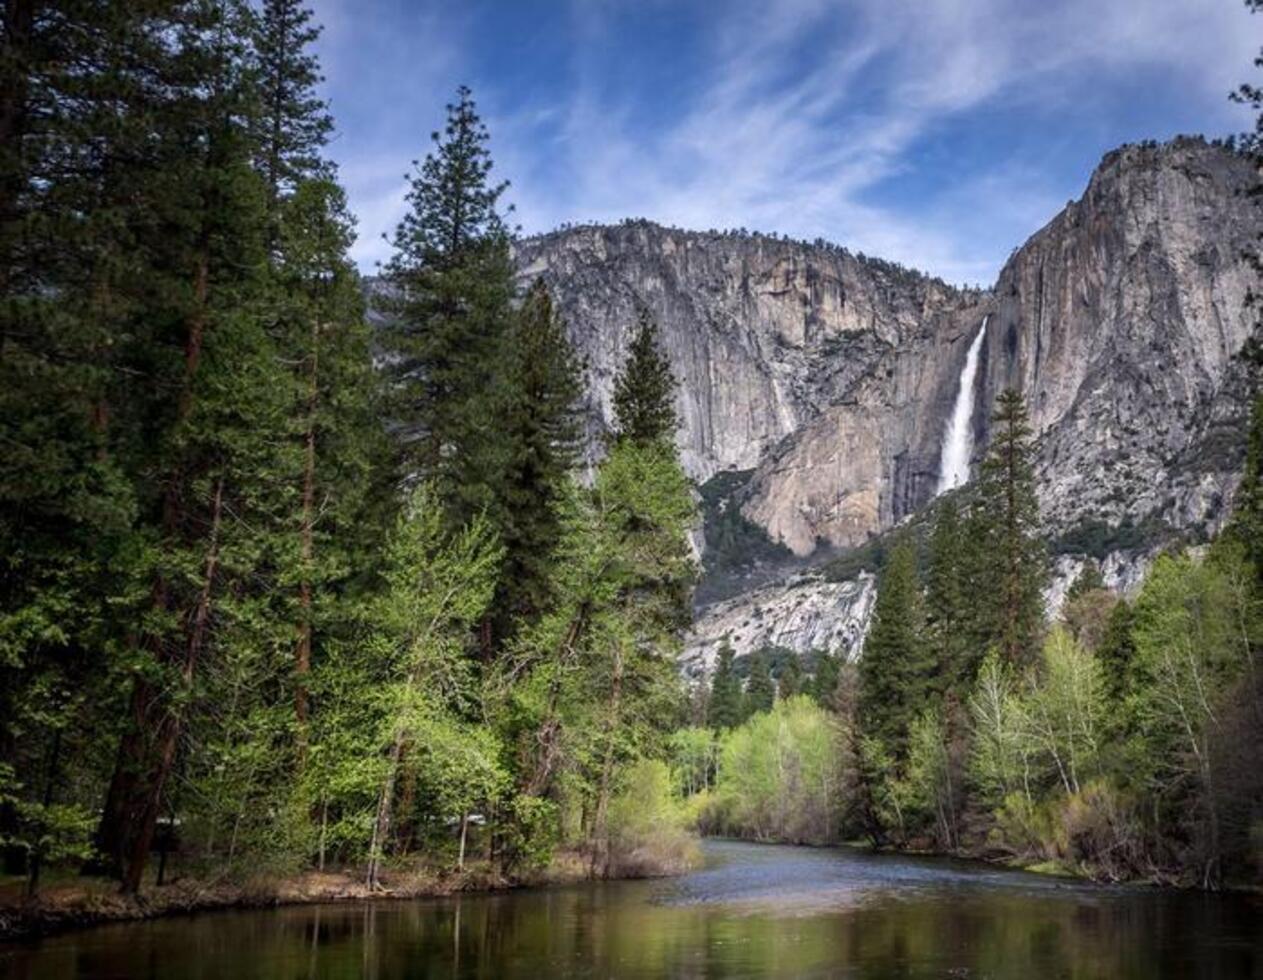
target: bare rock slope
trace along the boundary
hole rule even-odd
[[[740,233],[686,232],[640,221],[565,229],[519,243],[517,261],[523,282],[544,278],[589,366],[589,423],[593,437],[609,424],[612,380],[642,306],[655,317],[679,381],[680,447],[686,469],[700,484],[726,471],[752,471],[731,502],[751,522],[798,557],[861,544],[925,505],[935,493],[944,431],[969,343],[988,318],[973,412],[975,459],[986,448],[989,407],[1003,386],[1016,386],[1027,396],[1039,440],[1041,505],[1051,533],[1104,554],[1122,547],[1147,548],[1161,534],[1203,535],[1222,521],[1241,469],[1245,396],[1237,354],[1251,331],[1244,300],[1254,275],[1242,255],[1263,228],[1259,209],[1244,193],[1259,177],[1244,158],[1198,139],[1181,138],[1169,143],[1126,146],[1105,156],[1082,195],[1014,252],[990,291],[961,290],[909,270],[835,247]],[[810,630],[766,628],[768,637],[842,635],[819,622]],[[701,628],[731,630],[732,614],[702,616]],[[854,603],[836,602],[838,623],[850,621]]]

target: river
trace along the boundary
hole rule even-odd
[[[678,879],[616,882],[450,898],[206,913],[140,923],[103,926],[0,950],[0,976],[46,980],[65,978],[394,978],[717,977],[1192,978],[1263,978],[1263,898],[1081,883],[947,859],[878,855],[845,848],[811,849],[712,840],[704,843],[705,867]]]

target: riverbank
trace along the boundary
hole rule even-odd
[[[486,863],[471,863],[463,871],[432,869],[383,871],[380,889],[368,889],[362,871],[312,871],[280,878],[259,876],[239,880],[181,877],[160,886],[149,882],[136,897],[119,894],[116,881],[94,878],[72,878],[46,886],[34,899],[25,899],[19,882],[0,888],[0,941],[31,939],[102,924],[135,921],[224,909],[259,909],[291,905],[413,899],[576,884],[590,878],[588,858],[577,850],[559,853],[544,871],[520,877],[507,877]],[[672,876],[693,869],[695,860],[656,864],[645,859],[619,866],[617,877],[628,879]]]
[[[703,841],[704,868],[660,883],[613,881],[594,887],[528,888],[464,895],[458,900],[315,904],[163,919],[67,933],[47,940],[0,944],[0,976],[14,980],[161,980],[185,976],[270,980],[280,976],[342,977],[492,976],[506,980],[577,977],[762,976],[985,976],[998,980],[1057,977],[1257,976],[1263,941],[1257,927],[1263,900],[1160,889],[1103,888],[960,861],[872,853],[863,848],[774,846],[712,839]]]

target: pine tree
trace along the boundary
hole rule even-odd
[[[987,643],[996,643],[1011,664],[1029,664],[1038,651],[1043,621],[1043,591],[1047,578],[1047,555],[1042,541],[1034,472],[1034,451],[1025,403],[1018,391],[1009,388],[1000,394],[992,420],[993,438],[982,467],[978,496],[973,505],[973,516],[981,522],[981,540],[975,543],[982,558],[979,604],[983,615],[983,633]]]
[[[493,505],[499,468],[498,439],[487,395],[496,388],[513,293],[513,271],[509,253],[510,235],[498,206],[508,183],[492,183],[488,136],[468,88],[459,88],[456,102],[448,105],[444,132],[431,134],[434,147],[414,173],[407,199],[410,208],[393,235],[394,254],[384,271],[388,290],[384,304],[394,321],[382,336],[395,392],[394,422],[401,436],[402,463],[409,477],[429,479],[455,527]]]
[[[658,346],[658,326],[646,310],[642,310],[624,367],[615,383],[613,399],[616,439],[643,443],[672,438],[679,424],[674,405],[676,382],[667,359]]]
[[[1114,702],[1120,703],[1128,687],[1130,666],[1135,653],[1133,630],[1135,615],[1133,606],[1126,599],[1120,599],[1115,605],[1108,619],[1105,633],[1095,654],[1101,665],[1103,680],[1107,693]]]
[[[9,870],[22,871],[27,854],[9,844],[34,841],[28,869],[36,886],[42,842],[60,837],[44,820],[70,783],[91,785],[95,774],[86,770],[94,732],[109,731],[115,643],[140,549],[136,530],[137,490],[127,461],[144,437],[130,423],[149,392],[134,381],[133,338],[148,337],[155,326],[138,314],[138,301],[152,286],[145,274],[151,256],[134,236],[148,223],[159,154],[146,113],[162,97],[163,85],[148,69],[166,58],[167,9],[104,1],[89,5],[9,3],[0,14],[0,374],[0,531],[6,557],[0,575],[0,785],[0,834]],[[42,815],[17,827],[16,811]]]
[[[707,715],[709,726],[715,729],[729,729],[739,724],[743,716],[742,695],[740,682],[734,671],[734,651],[725,638],[719,647],[716,666],[712,676]]]
[[[535,615],[547,605],[549,571],[561,525],[560,504],[578,457],[581,432],[578,404],[582,392],[581,365],[542,282],[536,282],[513,318],[505,349],[512,352],[502,395],[505,407],[498,414],[504,461],[498,492],[497,510],[502,520],[501,540],[505,550],[505,563],[495,605],[498,637],[508,636],[514,619]]]
[[[965,536],[955,498],[949,495],[936,505],[929,547],[926,598],[926,630],[937,660],[936,668],[940,690],[958,689],[965,690],[971,687],[978,657],[969,627],[970,604],[965,601],[969,590],[969,563],[965,548]]]
[[[749,662],[749,673],[746,685],[744,704],[744,717],[748,718],[758,713],[770,711],[774,705],[776,692],[766,651],[760,649],[751,655]]]
[[[331,180],[317,178],[301,180],[281,203],[276,228],[272,333],[284,362],[295,366],[291,381],[293,429],[291,439],[298,451],[289,457],[298,468],[289,476],[298,494],[282,517],[291,542],[277,558],[295,594],[295,609],[277,609],[277,616],[296,621],[294,668],[294,710],[300,754],[308,720],[308,681],[322,617],[331,622],[343,617],[328,594],[349,575],[352,555],[366,565],[379,543],[372,531],[386,525],[391,507],[367,520],[367,509],[382,506],[377,490],[386,464],[385,432],[380,422],[379,376],[372,364],[371,337],[357,274],[348,257],[353,225],[342,189]]]
[[[264,0],[262,8],[252,22],[252,67],[259,105],[250,120],[257,157],[257,165],[266,180],[269,211],[275,218],[283,195],[292,192],[302,180],[329,176],[330,166],[321,155],[334,126],[326,103],[316,93],[316,87],[323,81],[317,57],[309,52],[322,30],[311,23],[312,12],[299,0]]]
[[[147,439],[137,471],[159,475],[144,487],[142,519],[153,528],[156,542],[148,557],[150,609],[137,611],[134,652],[138,659],[128,715],[131,725],[123,735],[98,834],[98,847],[109,864],[122,871],[125,890],[138,889],[186,726],[212,641],[212,630],[248,613],[224,583],[249,580],[257,554],[276,545],[258,530],[278,528],[279,471],[293,472],[293,463],[275,448],[284,441],[290,384],[256,306],[263,296],[265,194],[250,165],[249,145],[239,121],[249,102],[240,39],[244,10],[236,3],[179,8],[165,98],[152,129],[161,134],[161,168],[150,176],[154,219],[146,224],[150,305],[145,320],[163,328],[144,353],[156,378]]]
[[[781,700],[786,700],[802,692],[802,672],[798,655],[790,651],[788,656],[782,662],[777,681],[777,697]]]
[[[1251,398],[1250,412],[1246,436],[1246,456],[1243,474],[1235,496],[1232,519],[1226,531],[1241,542],[1255,571],[1258,583],[1263,586],[1263,387],[1259,384],[1263,371],[1263,253],[1257,243],[1263,242],[1263,231],[1256,236],[1256,244],[1245,250],[1243,257],[1255,274],[1255,281],[1247,291],[1244,304],[1246,312],[1254,318],[1253,331],[1241,354],[1246,366]],[[1236,144],[1259,165],[1263,160],[1263,86],[1247,81],[1230,95],[1233,101],[1249,107],[1255,114],[1253,129],[1239,136]],[[1255,206],[1263,194],[1263,181],[1258,181],[1245,192]],[[1244,0],[1251,14],[1263,12],[1263,0]],[[1256,68],[1263,68],[1263,48],[1253,61]]]
[[[829,710],[836,710],[838,689],[842,670],[842,655],[835,653],[826,652],[820,652],[810,686],[811,696],[823,707]]]
[[[859,715],[866,735],[878,739],[897,762],[903,760],[906,752],[909,727],[916,716],[927,706],[933,685],[933,654],[924,632],[924,611],[913,543],[905,537],[897,541],[889,553],[880,578],[878,594],[860,662]]]

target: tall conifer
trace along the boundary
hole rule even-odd
[[[676,382],[667,359],[659,347],[657,323],[642,309],[624,369],[616,381],[613,398],[616,439],[645,443],[673,437],[679,423],[674,404]]]
[[[1035,450],[1025,401],[1017,390],[1008,389],[1000,393],[992,420],[992,441],[982,465],[977,497],[973,505],[983,540],[974,543],[980,547],[983,564],[980,597],[985,620],[984,629],[987,642],[997,644],[1011,664],[1028,664],[1037,653],[1043,621],[1043,591],[1047,578],[1047,554],[1042,538],[1034,471]]]
[[[917,573],[915,550],[911,541],[905,538],[898,541],[891,550],[882,571],[873,616],[860,661],[859,713],[865,732],[880,739],[897,760],[902,760],[906,751],[909,727],[916,716],[925,709],[933,684],[933,655],[924,633],[924,605]]]
[[[432,134],[433,149],[416,168],[407,198],[409,209],[393,235],[394,254],[384,271],[389,290],[385,301],[394,321],[383,336],[395,389],[395,422],[401,434],[402,463],[409,477],[430,479],[455,525],[492,505],[500,462],[490,394],[496,384],[513,292],[513,272],[509,252],[510,233],[499,207],[507,182],[493,183],[487,133],[468,87],[459,88],[455,102],[448,105],[444,131]]]
[[[742,694],[739,680],[734,671],[734,651],[726,639],[721,644],[718,652],[716,666],[711,678],[710,696],[708,702],[707,721],[713,729],[729,729],[739,724],[742,718]]]
[[[497,512],[501,519],[501,543],[505,550],[505,563],[496,600],[497,631],[502,638],[510,631],[512,619],[537,614],[547,602],[549,569],[561,531],[560,505],[578,455],[581,426],[577,408],[582,391],[581,365],[542,281],[533,286],[513,318],[506,340],[507,365],[502,386],[498,433],[504,460],[497,488]]]

